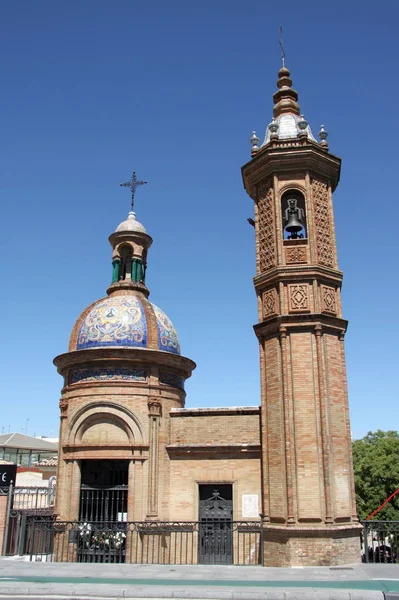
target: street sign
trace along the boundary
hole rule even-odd
[[[0,464],[0,487],[9,487],[11,482],[11,481],[15,484],[16,477],[17,465],[15,464]]]

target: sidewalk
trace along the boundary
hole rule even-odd
[[[82,600],[98,598],[102,600],[120,598],[128,599],[145,598],[213,599],[242,600],[383,600],[399,599],[399,565],[349,565],[340,567],[276,568],[222,566],[183,566],[112,564],[50,563],[31,562],[14,557],[0,559],[0,599],[11,598],[15,600],[26,598],[30,600],[78,598]]]

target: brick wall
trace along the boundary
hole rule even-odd
[[[225,483],[232,484],[233,494],[233,520],[240,520],[244,519],[242,508],[242,496],[248,494],[258,496],[259,513],[261,513],[260,482],[260,458],[238,458],[234,455],[227,455],[221,459],[216,449],[213,456],[187,458],[192,454],[185,458],[171,459],[170,468],[171,485],[169,502],[170,508],[170,515],[172,519],[187,520],[198,520],[199,514],[199,484]]]
[[[210,409],[180,409],[170,412],[170,444],[233,444],[241,443],[260,444],[259,418],[260,410],[258,406],[242,408]]]
[[[3,549],[4,537],[6,522],[7,505],[8,499],[8,495],[0,495],[0,555],[3,555]]]

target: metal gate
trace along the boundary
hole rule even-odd
[[[50,485],[46,487],[38,487],[34,486],[30,487],[13,487],[9,498],[10,504],[8,511],[8,521],[5,528],[5,544],[3,549],[6,556],[27,554],[32,552],[32,529],[33,523],[42,519],[51,521],[53,517],[55,494],[55,486]]]
[[[82,464],[82,473],[79,517],[81,524],[78,531],[72,532],[70,542],[77,542],[77,558],[79,562],[124,562],[125,523],[127,519],[128,485],[128,461],[120,460],[84,460]],[[120,542],[123,538],[123,543],[113,543],[117,538]]]
[[[200,485],[200,513],[199,536],[199,562],[202,564],[233,564],[233,552],[232,489],[232,485],[221,485],[216,488],[216,486]]]
[[[80,505],[80,521],[87,522],[121,522],[127,520],[127,505],[128,485],[119,485],[111,487],[105,487],[101,486],[93,487],[84,484],[81,486]]]
[[[33,541],[33,531],[36,524],[41,521],[46,523],[51,522],[55,519],[52,509],[36,509],[14,510],[12,509],[9,515],[7,541],[5,551],[6,556],[31,554],[36,552]],[[48,536],[48,548],[42,553],[47,553],[51,552],[51,540]]]

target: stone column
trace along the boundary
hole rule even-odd
[[[147,517],[154,518],[158,516],[158,483],[159,461],[159,432],[161,413],[161,404],[156,400],[150,400],[148,404],[149,414],[149,458],[148,481],[148,496]]]

